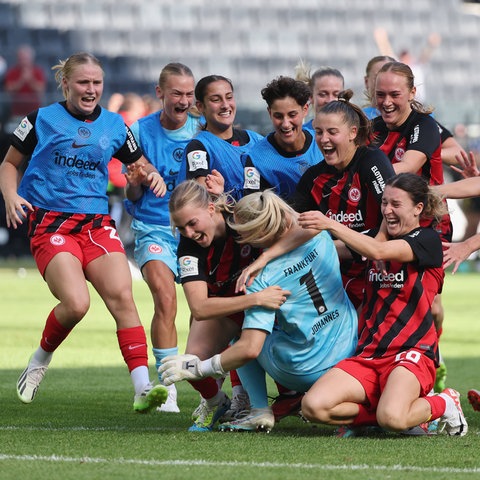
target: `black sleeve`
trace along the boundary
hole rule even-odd
[[[126,132],[126,139],[124,144],[120,148],[116,153],[115,151],[114,157],[121,161],[124,164],[129,164],[133,163],[139,159],[143,154],[143,153],[134,136],[129,127],[125,124]]]
[[[365,152],[359,164],[361,171],[360,177],[370,193],[371,192],[378,204],[381,204],[381,202],[386,180],[395,175],[395,172],[391,162],[384,152],[377,148],[370,147],[365,150]]]
[[[402,238],[409,243],[417,259],[418,265],[422,267],[441,267],[443,264],[443,250],[440,235],[433,228],[419,228],[410,233]]]
[[[182,284],[192,281],[203,281],[207,282],[205,253],[206,249],[197,244],[196,242],[188,238],[181,236],[180,239],[177,250],[177,259],[179,260],[180,276],[180,280]],[[188,257],[188,264],[184,263],[181,257]]]
[[[38,109],[26,116],[27,120],[31,125],[32,127],[26,136],[22,138],[22,136],[19,132],[21,131],[24,120],[21,121],[19,125],[11,135],[10,140],[11,145],[24,155],[28,156],[32,154],[37,144],[38,140],[36,134],[35,126],[36,120],[38,113]]]
[[[436,121],[440,134],[441,142],[442,144],[449,138],[453,137],[453,134],[444,126],[440,123],[441,122]]]
[[[440,145],[440,134],[435,120],[430,116],[426,114],[418,114],[414,126],[410,131],[411,133],[407,137],[407,145],[406,150],[420,151],[426,155],[429,160]]]
[[[206,177],[210,172],[210,160],[208,152],[201,141],[194,139],[188,143],[184,153],[184,158],[186,162],[186,179],[195,179],[199,177]]]
[[[295,192],[293,194],[288,200],[290,206],[300,213],[312,210],[318,210],[318,206],[313,199],[311,194],[314,182],[318,174],[318,164],[307,169],[298,182]]]
[[[255,192],[262,191],[273,188],[270,184],[256,167],[250,156],[247,154],[242,154],[242,162],[244,165],[245,171],[249,168],[254,168],[257,174],[257,178],[253,181],[248,182],[246,175],[245,177],[243,195],[245,196]],[[247,185],[251,185],[250,189]]]

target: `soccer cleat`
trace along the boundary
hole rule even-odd
[[[273,414],[275,418],[275,422],[278,422],[282,419],[288,416],[300,415],[301,403],[304,393],[297,392],[291,395],[283,394],[278,395],[272,404],[272,408]]]
[[[180,412],[177,402],[177,392],[176,388],[174,384],[167,387],[168,395],[166,401],[160,406],[155,409],[159,412],[178,413]]]
[[[344,438],[359,437],[373,435],[383,435],[387,433],[383,428],[377,425],[365,426],[351,426],[343,425],[345,426],[340,426],[334,431],[334,435],[339,438]]]
[[[412,427],[401,432],[399,432],[403,435],[412,436],[423,436],[427,435],[429,436],[437,434],[438,426],[438,420],[434,420],[432,421],[423,423],[417,426]]]
[[[475,411],[480,411],[480,391],[473,389],[472,389],[468,391],[468,399],[472,407]]]
[[[203,413],[206,408],[206,400],[202,397],[200,397],[200,403],[192,413],[191,415],[191,419],[194,421],[196,421],[199,416],[205,414]]]
[[[264,408],[252,409],[249,414],[236,420],[219,425],[219,430],[225,432],[230,432],[253,431],[269,433],[274,426],[275,420],[271,407]]]
[[[168,391],[166,387],[159,384],[154,386],[154,385],[150,383],[144,389],[140,394],[136,394],[134,398],[134,402],[133,407],[134,411],[140,413],[148,413],[153,409],[162,405],[167,399],[168,395]]]
[[[250,412],[250,401],[247,393],[244,391],[233,396],[230,407],[225,413],[220,420],[221,423],[227,422],[244,417]]]
[[[224,392],[220,391],[222,395],[220,402],[216,405],[210,407],[206,401],[203,408],[199,412],[198,416],[191,427],[189,427],[188,431],[193,432],[203,432],[212,431],[215,424],[225,413],[230,407],[230,400]]]
[[[354,428],[346,425],[342,425],[335,429],[334,435],[339,438],[347,438],[359,436],[359,433],[358,428]]]
[[[444,414],[439,418],[438,427],[438,431],[442,432],[444,429],[449,436],[463,436],[467,434],[468,429],[468,425],[464,416],[460,402],[460,394],[455,389],[448,388],[439,394],[446,400],[446,408]]]
[[[443,362],[442,361],[436,371],[436,375],[434,387],[434,392],[439,393],[445,390],[446,388],[447,369],[445,363]]]
[[[39,386],[44,377],[48,367],[44,366],[31,367],[30,362],[20,376],[17,382],[17,396],[23,403],[27,404],[32,403],[38,391]]]

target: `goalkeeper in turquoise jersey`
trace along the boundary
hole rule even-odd
[[[185,379],[194,380],[210,376],[220,376],[232,369],[237,369],[242,382],[250,397],[252,408],[250,415],[219,426],[223,430],[270,430],[274,425],[274,417],[268,402],[265,372],[269,374],[274,380],[295,391],[305,392],[327,371],[337,362],[353,353],[357,343],[357,315],[343,288],[337,255],[333,242],[328,234],[323,233],[312,238],[311,232],[305,232],[296,224],[297,213],[271,191],[256,192],[243,198],[235,205],[233,221],[229,223],[239,236],[238,241],[262,248],[268,248],[275,244],[286,243],[299,246],[269,262],[248,288],[249,293],[261,290],[270,285],[278,285],[291,293],[279,310],[272,310],[262,307],[254,307],[246,310],[240,339],[226,350],[203,361],[193,355],[179,355],[165,358],[159,370],[166,385]],[[266,249],[263,255],[267,258],[272,258]]]

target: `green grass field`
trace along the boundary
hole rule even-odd
[[[93,290],[90,312],[56,353],[35,402],[25,406],[16,398],[15,384],[30,355],[37,346],[45,319],[55,302],[36,269],[18,270],[18,266],[4,266],[0,271],[1,313],[0,322],[1,407],[0,420],[0,479],[13,479],[171,479],[331,479],[454,479],[480,478],[480,414],[473,411],[465,397],[469,388],[480,388],[480,328],[479,273],[447,275],[444,290],[446,317],[441,347],[449,371],[448,384],[461,392],[463,407],[470,425],[467,437],[458,438],[442,435],[415,438],[389,435],[344,439],[334,437],[332,427],[306,425],[297,418],[288,418],[279,423],[269,435],[258,433],[189,433],[190,415],[198,403],[198,396],[187,383],[178,385],[181,414],[163,414],[137,415],[132,412],[133,390],[116,342],[114,322]],[[134,281],[134,293],[143,323],[149,327],[152,307],[149,291],[143,281]],[[188,324],[188,311],[180,289],[178,324],[181,351],[184,347]],[[276,394],[272,384],[270,394]]]

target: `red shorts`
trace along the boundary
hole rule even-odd
[[[83,230],[77,233],[43,233],[32,237],[30,243],[31,251],[41,274],[43,277],[47,266],[54,256],[61,252],[69,252],[80,260],[83,270],[93,260],[105,254],[116,252],[125,253],[123,244],[115,228],[111,226],[103,226],[97,228],[93,228],[89,230]]]
[[[416,350],[410,350],[393,356],[374,358],[353,357],[342,360],[335,367],[341,369],[356,378],[363,385],[370,408],[375,409],[377,405],[381,394],[384,389],[389,376],[393,369],[399,366],[405,367],[415,375],[420,384],[420,396],[426,396],[432,389],[435,381],[436,369],[434,361],[422,353]]]

